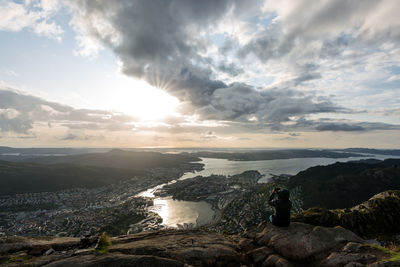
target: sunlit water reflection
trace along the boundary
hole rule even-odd
[[[381,155],[367,155],[364,157],[336,158],[306,158],[286,159],[272,160],[250,161],[231,161],[224,159],[202,158],[200,163],[204,164],[204,169],[195,173],[189,172],[184,174],[177,180],[192,178],[199,175],[204,176],[208,176],[212,174],[229,175],[238,174],[248,170],[258,170],[264,177],[258,181],[265,183],[271,178],[271,174],[289,174],[293,175],[312,166],[323,165],[328,165],[337,162],[344,162],[369,158],[373,158],[382,160],[388,158],[398,158],[400,157]],[[173,200],[170,196],[166,198],[154,198],[154,206],[150,209],[159,214],[163,219],[163,224],[169,227],[177,227],[177,224],[191,223],[199,225],[203,225],[210,222],[214,216],[214,212],[209,203],[202,201],[198,202]],[[163,184],[140,193],[139,196],[154,197],[154,192],[166,184]],[[169,183],[177,182],[175,180]]]
[[[180,201],[174,200],[170,198],[156,198],[154,201],[154,206],[150,210],[158,213],[163,219],[163,224],[172,227],[176,227],[177,224],[182,224],[186,223],[200,226],[205,224],[211,221],[213,217],[214,213],[209,203],[202,201],[198,202],[186,201]]]

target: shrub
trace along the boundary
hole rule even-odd
[[[95,251],[99,253],[103,253],[107,252],[108,248],[111,244],[111,242],[110,237],[105,233],[107,232],[103,232],[99,239],[95,248]]]

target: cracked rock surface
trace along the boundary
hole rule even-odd
[[[285,228],[278,228],[268,223],[263,224],[241,235],[224,235],[211,232],[196,230],[166,230],[115,237],[111,238],[112,243],[105,253],[98,253],[93,250],[95,242],[90,243],[85,239],[61,237],[54,238],[48,237],[29,238],[25,237],[6,237],[0,239],[0,262],[5,266],[183,266],[319,266],[399,266],[399,263],[381,261],[389,256],[384,254],[379,250],[366,244],[364,240],[350,231],[340,227],[329,228],[296,222]]]

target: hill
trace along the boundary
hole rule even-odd
[[[113,150],[106,153],[93,153],[65,156],[23,157],[27,162],[18,162],[0,161],[0,195],[20,193],[54,191],[80,187],[92,188],[111,184],[137,176],[142,177],[152,173],[152,184],[157,184],[168,181],[175,178],[184,172],[189,171],[198,170],[202,168],[202,164],[198,163],[193,163],[190,161],[198,161],[198,158],[172,154],[165,154],[154,152],[138,152],[118,150]]]
[[[4,146],[0,146],[0,155],[4,154],[7,155],[37,155],[62,155],[79,154],[93,152],[105,152],[109,150],[110,149],[98,148],[17,148]]]
[[[197,156],[195,157],[213,158],[226,159],[236,161],[245,161],[268,160],[280,159],[303,158],[323,157],[326,158],[336,158],[359,157],[364,156],[356,153],[344,152],[339,152],[328,150],[322,150],[300,149],[284,149],[282,150],[262,150],[246,152],[207,152],[207,151],[191,153],[187,153],[188,155]]]
[[[26,156],[22,157],[15,157],[14,161],[19,161],[35,163],[48,164],[67,163],[72,164],[93,166],[117,168],[140,170],[146,170],[152,168],[174,168],[186,164],[193,166],[199,165],[198,164],[189,162],[200,161],[198,157],[186,155],[174,154],[165,154],[157,152],[131,151],[126,151],[118,149],[114,149],[105,153],[90,153],[62,156],[54,156],[30,157]]]
[[[330,209],[343,208],[349,208],[362,202],[367,200],[374,195],[383,191],[400,189],[400,159],[388,159],[379,163],[370,164],[362,161],[358,162],[337,163],[326,166],[316,166],[300,172],[296,175],[291,177],[288,182],[288,187],[291,188],[301,187],[303,199],[304,208],[318,207]]]
[[[378,149],[360,148],[349,148],[341,150],[345,152],[356,153],[361,153],[376,154],[385,155],[400,156],[400,149]]]
[[[34,163],[18,163],[14,162],[0,161],[0,195],[5,195],[18,193],[41,192],[64,190],[79,187],[84,187],[88,188],[104,186],[137,176],[143,176],[149,173],[142,170],[138,170],[92,166],[82,166],[71,164],[58,164],[46,165]]]
[[[400,234],[400,227],[399,223],[400,219],[400,190],[390,190],[378,194],[361,204],[348,209],[341,209],[329,210],[321,208],[312,208],[296,214],[292,216],[292,221],[303,222],[318,226],[326,226],[328,227],[341,226],[354,232],[363,237],[370,238],[375,238],[379,236],[394,236]]]

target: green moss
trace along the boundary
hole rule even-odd
[[[400,253],[396,254],[398,255],[393,256],[390,258],[384,261],[389,261],[400,262]]]
[[[102,253],[106,253],[108,251],[108,247],[111,246],[111,241],[109,236],[104,232],[103,232],[99,239],[99,240],[94,250],[96,252],[102,254]]]
[[[380,246],[375,244],[369,244],[369,246],[370,246],[377,249],[390,256],[390,258],[384,259],[383,262],[395,262],[400,261],[400,252],[397,252],[389,249],[385,247]]]
[[[10,255],[12,256],[5,257],[1,259],[0,258],[0,262],[1,264],[12,263],[19,262],[23,262],[27,261],[31,259],[31,257],[27,255]]]

